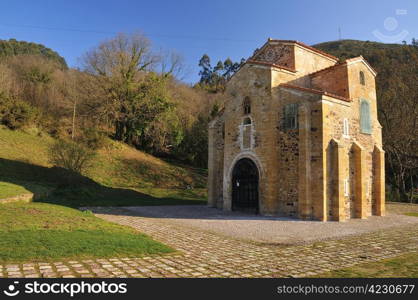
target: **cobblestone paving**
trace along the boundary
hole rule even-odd
[[[114,208],[96,211],[98,217],[121,224],[131,226],[180,251],[174,254],[135,258],[99,259],[0,265],[0,277],[301,277],[310,276],[331,270],[350,266],[358,263],[374,261],[395,256],[405,252],[418,251],[418,226],[414,225],[402,226],[379,232],[369,233],[337,240],[324,241],[306,245],[284,246],[256,244],[224,237],[220,235],[186,227],[171,223],[162,219],[131,216],[132,212]]]

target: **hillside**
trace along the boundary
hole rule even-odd
[[[383,143],[386,154],[386,166],[387,182],[390,186],[391,200],[411,201],[418,196],[412,192],[418,188],[418,46],[413,45],[387,44],[367,41],[347,40],[342,40],[318,44],[313,46],[319,49],[343,59],[362,55],[378,73],[376,78],[378,109],[378,118],[383,128]]]
[[[52,202],[58,202],[72,206],[98,204],[103,205],[160,204],[165,201],[170,205],[170,198],[173,204],[189,200],[204,200],[205,194],[206,174],[204,170],[173,164],[154,157],[130,147],[125,144],[109,140],[104,148],[99,150],[90,168],[85,172],[80,180],[82,184],[76,188],[62,188],[63,170],[52,167],[48,161],[48,147],[54,140],[49,136],[35,129],[28,129],[24,131],[13,131],[0,126],[0,184],[0,195],[13,196],[13,189],[18,193],[28,190],[35,193],[40,189],[50,189],[49,197],[40,199],[41,201]]]
[[[66,62],[64,58],[62,57],[56,52],[51,49],[44,46],[44,45],[31,42],[22,41],[18,41],[14,39],[7,40],[0,40],[0,58],[3,57],[21,55],[38,55],[48,59],[49,60],[57,62],[61,67],[63,69],[67,69],[68,67]]]

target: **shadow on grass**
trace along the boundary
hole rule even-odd
[[[205,204],[204,200],[192,191],[173,191],[173,193],[162,193],[161,197],[129,189],[108,187],[100,184],[89,178],[69,171],[65,169],[56,167],[51,168],[39,166],[24,162],[11,160],[0,158],[0,181],[8,182],[22,186],[33,193],[35,201],[39,202],[50,203],[71,207],[92,206],[136,206],[159,205],[182,205]],[[46,187],[49,192],[45,194],[38,194],[39,189],[32,188],[35,186],[41,186]]]

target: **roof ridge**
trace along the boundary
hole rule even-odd
[[[338,61],[339,59],[336,57],[328,53],[313,47],[306,44],[302,42],[295,40],[285,40],[273,39],[269,38],[268,41],[269,43],[270,41],[277,42],[281,42],[294,43],[299,45],[310,50],[318,53],[328,57],[334,60]]]

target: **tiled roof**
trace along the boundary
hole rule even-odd
[[[332,55],[318,49],[310,46],[298,41],[294,40],[284,40],[272,39],[267,40],[270,41],[284,43],[293,43],[298,45],[302,47],[318,53],[328,57],[334,60],[338,61],[339,59],[336,57]]]
[[[321,69],[312,73],[308,74],[310,76],[314,76],[318,74],[319,73],[326,71],[331,70],[338,67],[345,65],[346,65],[346,62],[341,62],[343,63],[339,63],[323,69]]]
[[[309,74],[309,76],[314,76],[318,74],[319,73],[330,70],[337,67],[346,65],[349,63],[353,62],[360,61],[364,62],[371,71],[376,75],[377,73],[364,58],[365,57],[359,56],[357,57],[351,58],[339,63],[334,65],[317,71]]]
[[[351,102],[351,99],[343,97],[342,96],[327,92],[322,90],[309,88],[288,84],[282,83],[284,84],[280,84],[281,87],[287,88],[296,89],[307,92],[314,93],[316,94],[329,96],[334,98],[348,102]]]
[[[348,59],[345,60],[345,63],[355,62],[356,60],[360,60],[365,63],[367,67],[371,70],[374,75],[377,75],[377,71],[373,68],[371,66],[363,56],[359,56],[357,57],[356,57]]]

